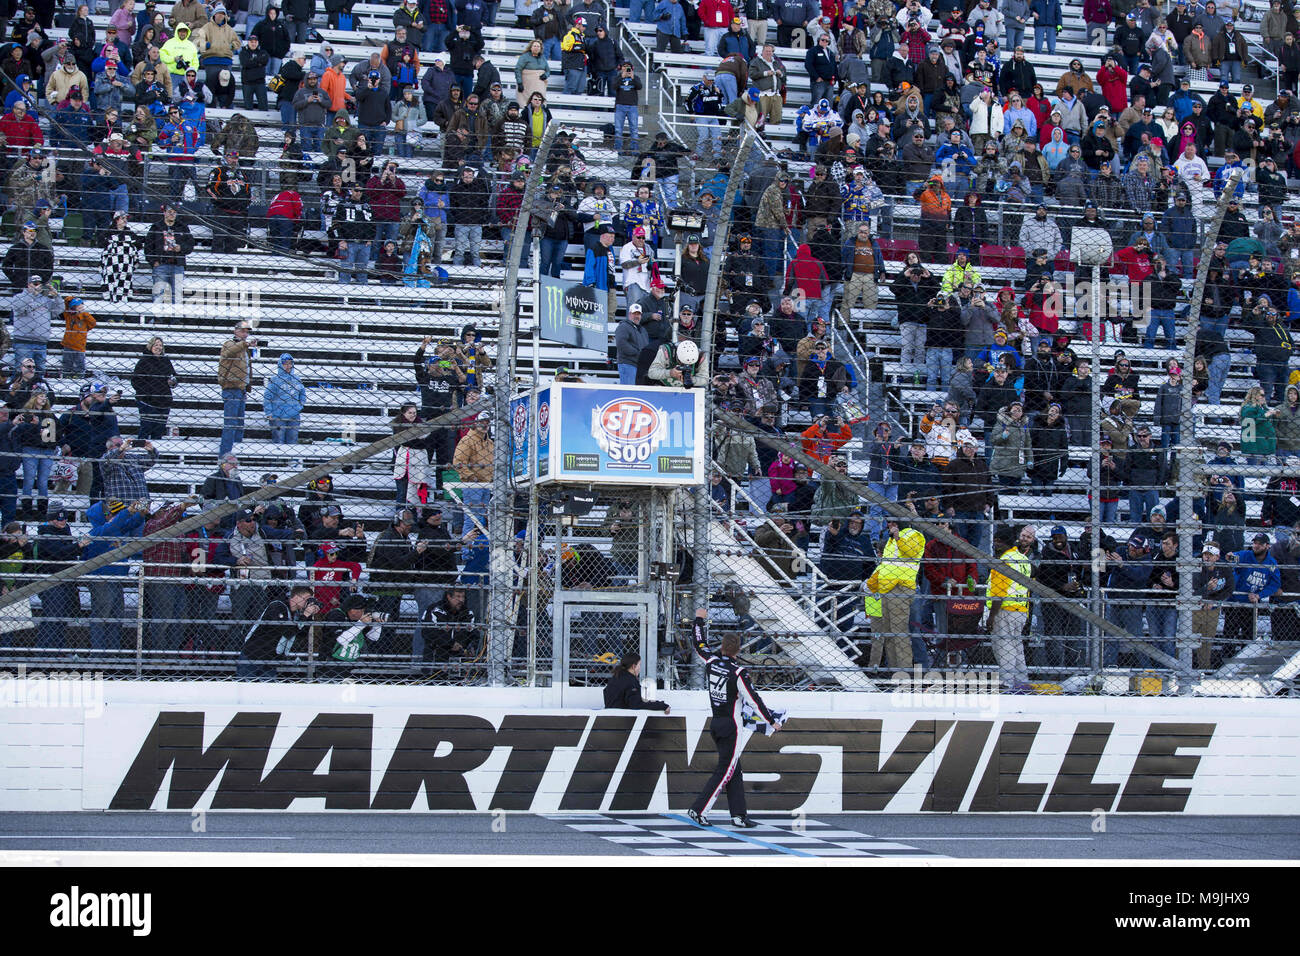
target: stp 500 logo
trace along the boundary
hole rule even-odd
[[[636,466],[646,462],[666,437],[666,417],[661,410],[639,399],[629,398],[615,400],[592,412],[592,435],[598,445],[609,457],[611,466]]]

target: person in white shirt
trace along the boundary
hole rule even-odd
[[[904,29],[909,19],[917,19],[923,29],[927,29],[932,19],[932,11],[922,5],[919,0],[910,0],[897,12],[896,19],[900,29]]]
[[[632,239],[622,247],[619,258],[626,301],[629,306],[634,303],[642,303],[651,296],[651,267],[654,261],[654,255],[645,240],[646,233],[644,227],[638,226],[632,230]]]

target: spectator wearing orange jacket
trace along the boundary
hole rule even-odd
[[[85,356],[88,332],[96,327],[96,319],[85,307],[84,301],[78,296],[65,297],[65,308],[63,314],[65,329],[62,339],[62,368],[65,378],[85,378]]]
[[[933,174],[927,183],[912,195],[920,202],[920,224],[918,242],[918,252],[924,261],[947,261],[947,240],[951,209],[951,199],[944,186],[941,175]]]
[[[804,453],[824,463],[828,465],[831,455],[853,438],[850,427],[842,424],[838,415],[820,415],[815,423],[801,433],[802,447]]]
[[[344,61],[343,56],[337,54],[330,60],[330,68],[326,70],[320,81],[320,87],[330,98],[330,113],[335,113],[346,108],[346,103],[355,99],[346,91],[346,78],[343,71]]]

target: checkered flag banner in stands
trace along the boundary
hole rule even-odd
[[[1295,78],[1252,30],[1245,62],[1215,66],[1157,40],[1139,63],[1104,23],[1045,32],[1032,55],[1013,34],[1005,51],[938,17],[916,29],[879,11],[801,27],[748,20],[717,30],[617,15],[601,37],[556,14],[423,31],[361,4],[350,22],[331,13],[283,32],[272,18],[237,23],[222,55],[143,24],[132,42],[68,47],[66,26],[33,30],[11,51],[49,70],[5,71],[3,272],[10,286],[0,463],[0,663],[154,678],[600,685],[633,666],[644,695],[699,682],[682,622],[707,605],[718,634],[736,630],[762,687],[896,692],[913,688],[918,668],[985,693],[1291,695],[1300,665],[1300,367],[1296,360],[1300,235],[1294,213]],[[561,382],[703,393],[702,485],[527,481],[527,452],[554,423],[532,390]],[[1239,71],[1260,64],[1284,89],[1256,92]]]

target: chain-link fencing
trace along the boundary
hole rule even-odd
[[[1038,181],[1038,160],[1013,162],[1006,142],[931,157],[817,125],[815,105],[738,88],[719,113],[714,87],[637,25],[619,38],[658,108],[659,136],[555,88],[519,143],[464,111],[370,128],[326,113],[287,142],[281,116],[181,98],[128,115],[32,103],[45,147],[8,140],[6,273],[15,301],[0,490],[4,529],[4,661],[31,666],[95,665],[119,675],[597,686],[617,659],[640,653],[645,679],[680,688],[699,680],[681,622],[707,602],[718,632],[736,628],[762,687],[887,690],[913,668],[990,675],[994,688],[1045,693],[1292,694],[1294,687],[1300,527],[1294,363],[1280,303],[1288,285],[1268,256],[1216,241],[1226,199],[1238,194],[1254,217],[1254,191],[1159,178],[1152,225],[1131,190],[1166,172],[1157,155]],[[701,490],[527,487],[507,467],[513,397],[554,380],[683,386],[708,389],[710,480]],[[557,288],[605,319],[595,344],[553,339],[540,312]],[[64,581],[50,575],[150,534],[144,553]],[[276,491],[171,537],[167,523],[265,487]],[[352,71],[378,43],[325,28],[321,35]],[[531,31],[491,27],[488,58],[509,66]],[[1194,220],[1191,247],[1165,251],[1155,237],[1174,213]],[[612,332],[636,305],[647,343],[629,355]],[[494,116],[519,91],[504,67],[505,86],[476,105]],[[435,419],[418,437],[365,454],[373,442]],[[347,87],[361,96],[371,84],[364,68]],[[695,343],[703,360],[681,361],[681,343]]]

